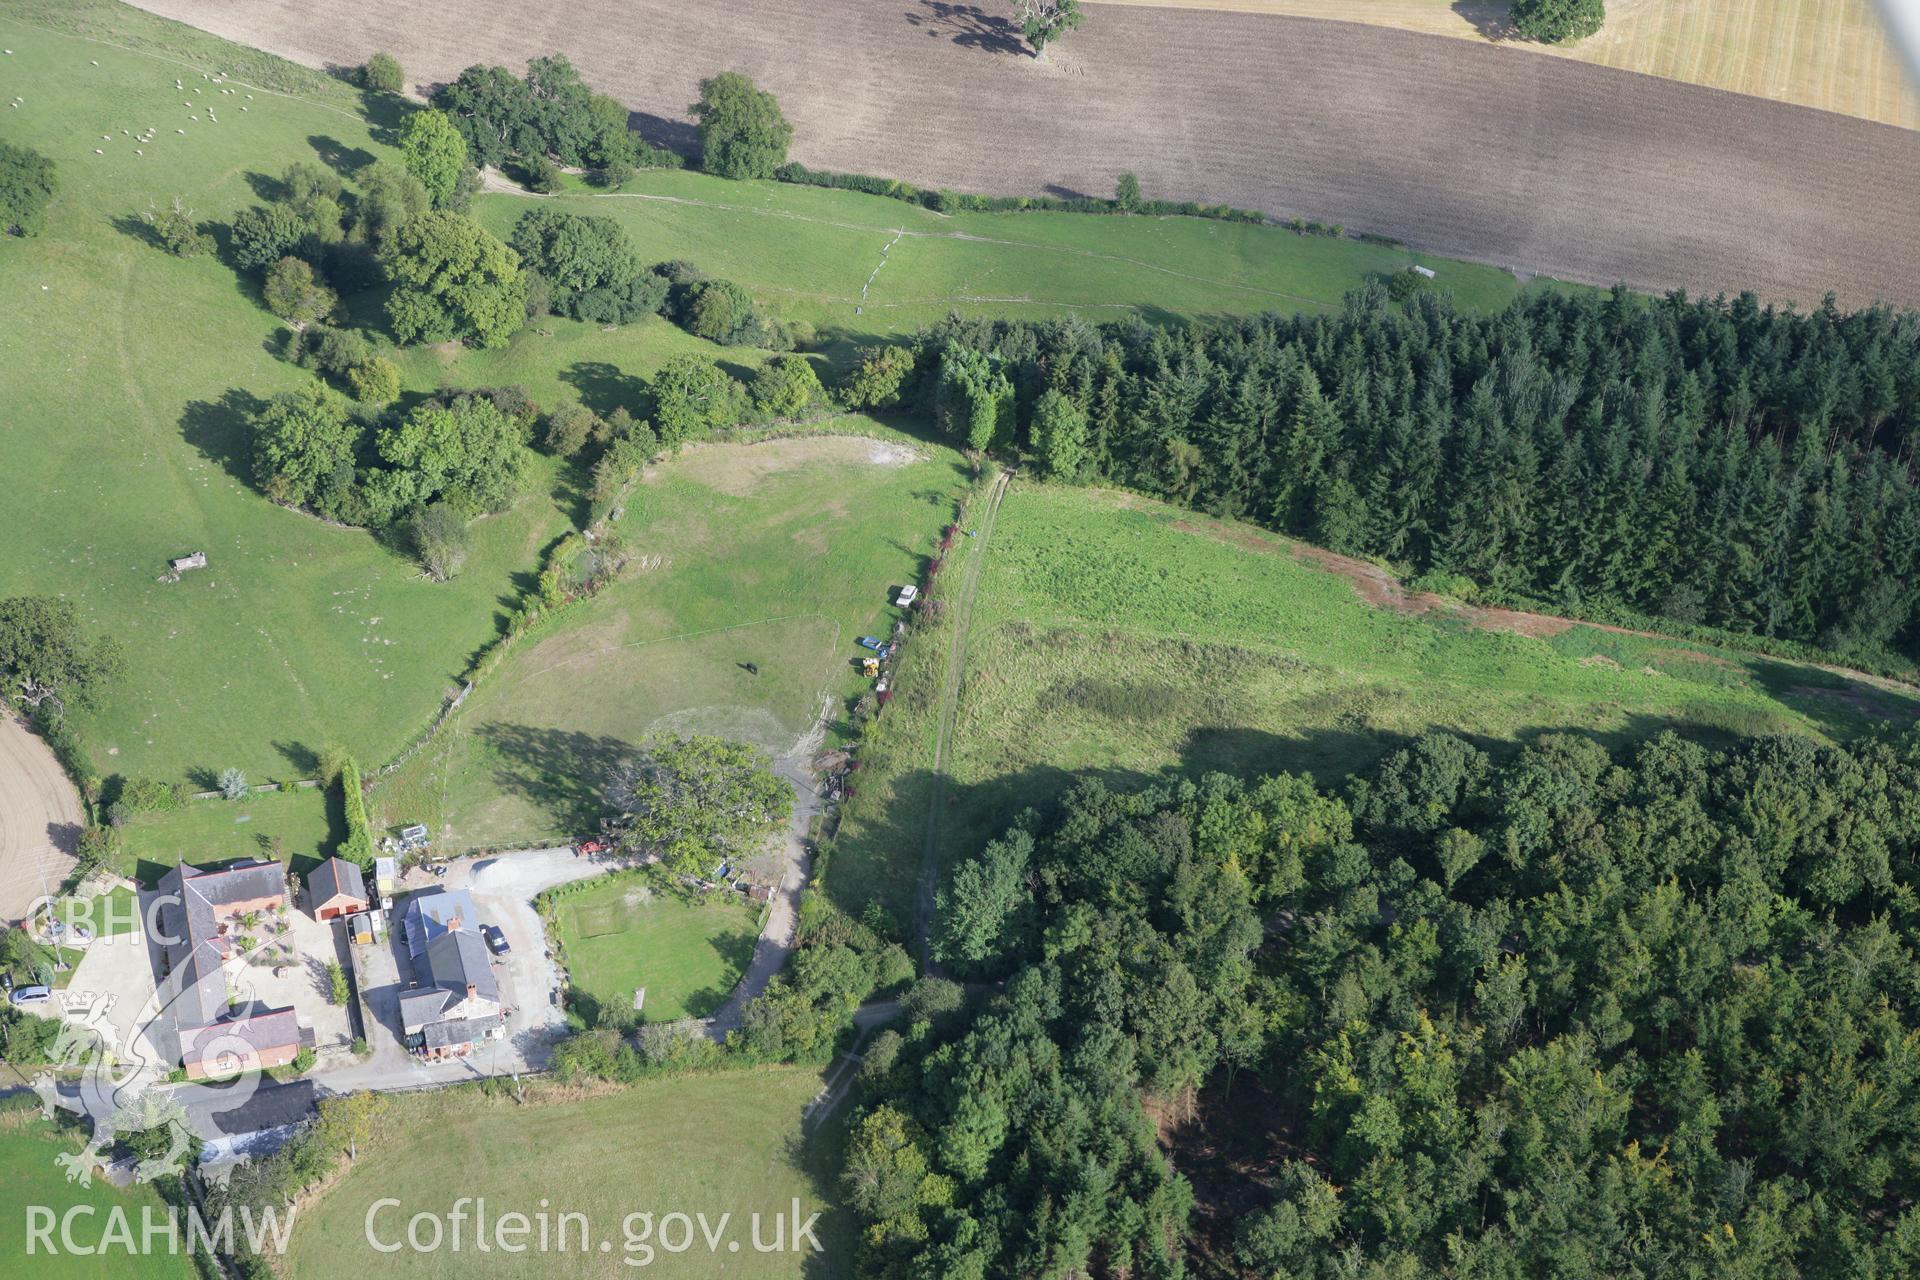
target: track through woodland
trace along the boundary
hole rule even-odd
[[[938,837],[948,790],[948,762],[958,713],[973,606],[999,508],[1011,478],[1011,471],[1001,470],[987,492],[959,592],[953,603],[952,633],[940,689],[922,863],[916,889],[914,935],[924,971],[934,972],[929,940],[941,863]]]

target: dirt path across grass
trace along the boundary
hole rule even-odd
[[[691,151],[696,142],[687,111],[704,76],[736,69],[775,93],[795,128],[793,158],[812,167],[880,174],[928,187],[1010,194],[1110,194],[1120,171],[1136,172],[1149,196],[1225,203],[1395,236],[1423,249],[1570,280],[1709,294],[1744,290],[1811,309],[1831,289],[1843,305],[1920,300],[1920,132],[1497,45],[1351,23],[1253,13],[1089,3],[1087,23],[1040,62],[1029,54],[1002,5],[981,0],[743,0],[723,5],[664,0],[581,0],[558,6],[526,0],[248,0],[138,0],[141,7],[314,66],[358,64],[379,48],[396,54],[415,87],[451,79],[475,62],[521,68],[529,57],[564,52],[594,87],[622,99],[649,138]]]
[[[916,889],[914,935],[924,971],[936,972],[930,953],[929,938],[940,868],[939,831],[948,789],[948,762],[957,715],[973,606],[997,514],[1013,473],[1003,469],[991,484],[975,526],[975,536],[959,592],[953,600],[952,633],[938,699],[938,714],[922,865]]]
[[[22,920],[35,900],[57,889],[75,866],[73,853],[85,819],[80,798],[47,745],[31,733],[8,712],[0,708],[0,923]]]

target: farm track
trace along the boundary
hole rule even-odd
[[[939,834],[948,787],[948,762],[957,716],[973,607],[981,572],[987,556],[998,511],[1012,474],[1002,469],[986,495],[984,510],[976,522],[977,533],[954,605],[953,630],[940,690],[923,859],[916,888],[914,935],[925,972],[934,972],[929,939],[940,867]]]
[[[419,85],[450,78],[475,61],[518,66],[535,54],[566,52],[593,84],[628,101],[644,134],[684,149],[694,140],[685,112],[704,74],[739,69],[775,92],[796,126],[795,159],[816,167],[882,173],[929,186],[1008,193],[1109,192],[1119,170],[1138,172],[1149,194],[1229,203],[1394,235],[1422,248],[1572,280],[1714,294],[1749,288],[1773,300],[1920,303],[1920,132],[1510,48],[1362,25],[1273,15],[1093,4],[1088,24],[1041,64],[1026,54],[998,8],[943,0],[752,0],[745,6],[699,6],[659,0],[587,0],[551,7],[520,0],[348,0],[322,7],[291,0],[139,0],[144,8],[313,65],[355,64],[382,47],[396,53]]]

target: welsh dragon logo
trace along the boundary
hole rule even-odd
[[[91,1120],[93,1136],[79,1153],[60,1152],[55,1158],[68,1180],[90,1188],[96,1170],[106,1175],[122,1135],[143,1135],[132,1172],[138,1183],[181,1172],[194,1158],[194,1129],[186,1106],[166,1080],[171,1064],[160,1059],[151,1047],[156,1038],[166,1045],[174,1042],[174,1009],[184,989],[178,974],[162,979],[134,1019],[122,1029],[110,1016],[117,999],[109,994],[94,1000],[80,1013],[70,1008],[51,1049],[52,1063],[29,1082],[49,1120],[58,1108]],[[229,1111],[244,1105],[258,1089],[260,1071],[249,1047],[236,1037],[228,1047],[217,1043],[207,1046],[209,1058],[218,1059],[222,1048],[231,1047],[233,1060],[249,1066],[217,1087],[191,1086],[195,1108],[203,1114]],[[80,1077],[63,1088],[54,1073],[78,1068]],[[131,943],[145,945],[137,933]]]

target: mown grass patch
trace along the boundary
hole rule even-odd
[[[296,875],[329,856],[346,831],[336,788],[294,788],[280,791],[257,791],[236,802],[222,799],[193,800],[172,811],[136,815],[122,831],[122,853],[114,869],[150,887],[168,869],[183,861],[201,865],[246,857],[266,857],[290,863]]]
[[[591,1024],[600,1010],[637,1021],[662,1022],[710,1015],[724,1003],[750,963],[758,930],[759,909],[740,894],[725,889],[698,896],[669,885],[659,876],[616,874],[556,898],[554,913],[574,998],[590,1005],[592,1011],[575,1005]],[[636,1013],[633,999],[639,988],[645,988],[644,1008]]]

